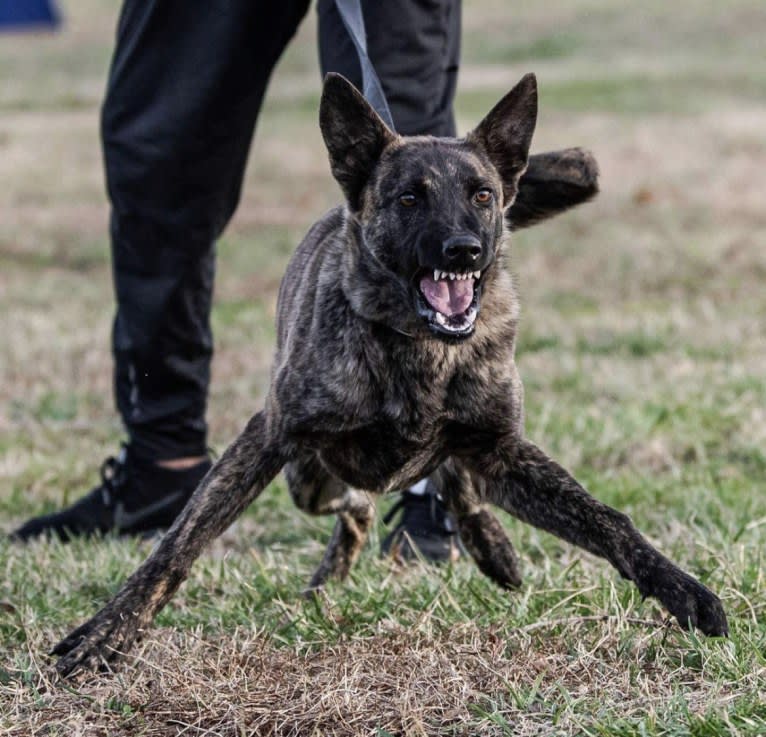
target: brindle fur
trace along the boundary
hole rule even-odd
[[[232,522],[283,467],[294,503],[311,514],[335,513],[339,519],[326,553],[309,586],[314,590],[330,576],[345,577],[364,543],[372,515],[372,495],[400,489],[434,472],[468,550],[484,573],[506,589],[520,585],[517,554],[487,504],[491,504],[608,560],[646,596],[656,596],[681,623],[714,635],[727,634],[726,618],[718,597],[655,550],[624,515],[591,498],[575,479],[523,436],[523,388],[513,359],[519,309],[513,283],[504,265],[509,231],[506,220],[522,183],[537,112],[536,81],[528,74],[465,139],[401,138],[390,131],[354,88],[339,76],[326,79],[319,118],[333,172],[348,202],[320,219],[296,250],[279,291],[278,343],[267,402],[215,465],[155,551],[104,608],[55,647],[60,674],[102,666],[127,649],[175,592],[204,546]],[[472,268],[481,268],[481,309],[472,334],[459,340],[436,334],[415,309],[416,275],[421,268],[453,270],[444,253],[447,239],[468,234],[482,249]],[[546,181],[544,157],[537,159],[525,207],[519,210],[518,226],[547,215],[566,204],[566,192]],[[571,155],[549,155],[551,168],[560,167],[565,181],[568,168],[595,171],[589,156],[576,151]],[[495,193],[490,205],[479,206],[472,196],[482,186]],[[405,189],[418,195],[415,207],[404,207],[398,197]],[[553,195],[546,206],[545,192],[549,183]]]

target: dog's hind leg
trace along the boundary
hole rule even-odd
[[[351,488],[328,472],[313,452],[307,451],[301,453],[285,467],[285,475],[292,498],[299,508],[312,514],[337,514],[336,525],[321,562],[312,577],[306,592],[310,594],[320,588],[331,578],[342,580],[347,576],[365,543],[374,514],[374,506],[368,494]]]
[[[76,629],[55,647],[52,654],[60,656],[56,666],[61,675],[66,676],[79,669],[101,668],[128,650],[144,628],[150,624],[154,616],[169,600],[186,577],[191,566],[205,545],[225,530],[281,469],[287,459],[289,451],[277,438],[270,438],[266,413],[257,413],[203,480],[176,521],[151,555],[128,580],[114,598],[91,619]]]
[[[728,631],[726,616],[721,603],[716,595],[657,551],[638,531],[627,516],[591,497],[568,472],[549,458],[536,446],[528,441],[514,439],[508,448],[493,451],[476,460],[476,470],[486,474],[488,499],[523,521],[548,531],[609,561],[623,577],[634,582],[643,596],[655,596],[675,616],[683,627],[695,626],[708,635],[726,635]]]
[[[464,469],[457,467],[451,460],[439,467],[437,484],[448,508],[456,520],[461,541],[482,572],[504,589],[515,589],[521,585],[522,580],[519,568],[519,559],[515,549],[496,516],[482,503],[469,473]]]
[[[322,587],[330,577],[341,580],[346,577],[357,558],[367,538],[374,515],[374,507],[365,497],[364,493],[353,490],[348,491],[355,498],[345,510],[338,513],[334,530],[321,561],[310,581],[306,593],[311,593]]]

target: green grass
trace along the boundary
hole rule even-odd
[[[595,152],[602,170],[602,193],[593,204],[514,237],[511,262],[523,298],[518,363],[526,387],[527,434],[574,472],[596,497],[626,512],[659,548],[721,595],[732,625],[729,641],[702,638],[666,623],[663,609],[620,579],[607,564],[506,516],[502,518],[523,559],[524,585],[513,596],[498,590],[465,559],[447,568],[397,569],[375,554],[385,528],[379,523],[349,581],[330,585],[320,601],[299,596],[330,536],[333,520],[298,514],[279,478],[195,566],[189,580],[159,617],[138,657],[113,674],[65,685],[55,679],[46,653],[55,641],[103,604],[150,551],[151,543],[121,539],[16,545],[0,544],[0,735],[448,734],[674,737],[766,734],[766,598],[763,554],[766,532],[766,256],[763,38],[764,5],[757,0],[735,0],[716,8],[696,1],[672,5],[656,0],[632,8],[609,0],[555,1],[537,6],[487,0],[464,4],[465,44],[458,103],[462,129],[474,124],[525,70],[539,72],[541,105],[536,150],[582,144]],[[117,2],[66,3],[67,30],[56,37],[3,37],[0,53],[0,303],[0,526],[7,531],[27,517],[71,503],[96,482],[98,462],[116,449],[122,433],[112,407],[108,345],[112,308],[106,206],[98,141],[98,114],[117,9]],[[312,221],[338,200],[315,123],[319,87],[311,20],[307,22],[278,70],[259,125],[239,211],[219,245],[213,325],[217,343],[209,411],[212,444],[221,451],[261,403],[268,386],[277,285],[291,251]]]

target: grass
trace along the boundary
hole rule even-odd
[[[515,237],[512,262],[524,300],[518,362],[527,391],[527,433],[573,471],[598,498],[627,512],[661,549],[721,595],[730,618],[730,640],[708,640],[675,628],[655,601],[644,601],[604,563],[507,517],[503,520],[523,557],[524,585],[514,596],[498,591],[465,560],[446,568],[397,569],[374,552],[384,529],[380,524],[348,583],[331,585],[319,604],[299,597],[333,524],[295,512],[279,479],[203,557],[131,661],[113,673],[66,685],[55,678],[46,652],[54,642],[103,603],[148,553],[148,543],[119,539],[0,548],[0,735],[515,735],[701,737],[766,735],[766,602],[763,555],[766,532],[766,254],[762,34],[766,11],[759,0],[734,0],[721,5],[651,1],[630,8],[607,0],[555,0],[542,6],[466,0],[464,57],[458,100],[460,126],[466,131],[525,70],[537,70],[542,92],[536,150],[580,144],[595,151],[602,170],[602,193],[593,204]],[[122,437],[112,406],[108,344],[112,304],[105,200],[97,139],[98,115],[118,4],[101,0],[66,3],[67,29],[57,37],[3,37],[0,53],[0,293],[0,526],[8,531],[23,519],[72,501],[94,483],[97,463]],[[314,218],[338,200],[316,125],[318,84],[312,20],[306,23],[278,70],[258,128],[241,205],[220,246],[213,322],[217,346],[209,415],[213,445],[221,450],[260,404],[268,383],[276,292],[288,255]]]

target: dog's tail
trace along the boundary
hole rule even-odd
[[[511,230],[519,230],[556,215],[593,198],[598,192],[598,166],[591,152],[578,148],[570,148],[559,151],[536,154],[529,157],[528,168],[520,180],[517,198],[507,214],[507,221]]]

